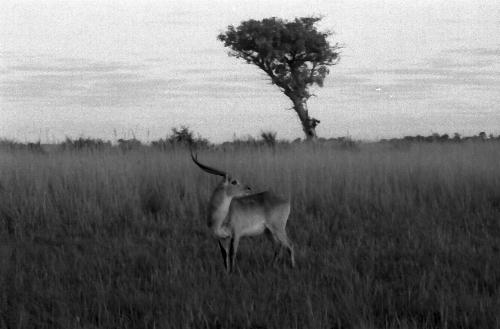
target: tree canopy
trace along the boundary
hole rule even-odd
[[[308,87],[314,84],[322,87],[325,78],[329,72],[328,66],[336,64],[339,58],[339,44],[330,45],[328,38],[332,33],[328,31],[320,32],[316,29],[315,24],[322,19],[318,17],[306,17],[296,18],[292,22],[271,16],[261,21],[251,19],[243,22],[237,27],[230,25],[225,33],[221,33],[218,38],[227,47],[231,48],[230,55],[243,59],[249,63],[254,64],[267,73],[273,83],[280,87],[287,96],[299,97],[306,100],[311,96]]]

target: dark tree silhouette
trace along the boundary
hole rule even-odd
[[[265,72],[270,78],[272,83],[278,86],[283,93],[292,101],[293,107],[299,118],[307,139],[316,139],[316,126],[321,122],[310,116],[307,107],[307,100],[312,96],[309,87],[315,84],[322,87],[325,78],[329,72],[329,66],[339,63],[339,44],[330,45],[328,38],[332,32],[319,32],[315,25],[322,18],[316,17],[306,17],[296,18],[292,21],[272,17],[261,20],[248,20],[241,23],[238,27],[228,26],[227,31],[218,35],[218,39],[231,49],[229,55],[244,59],[248,63],[254,64]]]

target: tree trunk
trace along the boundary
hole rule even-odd
[[[294,109],[298,116],[301,122],[303,130],[306,136],[306,140],[315,141],[317,138],[315,127],[321,122],[314,118],[310,117],[308,113],[306,101],[302,99],[292,99],[294,105]]]

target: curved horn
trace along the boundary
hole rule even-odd
[[[217,175],[225,177],[227,174],[224,172],[207,166],[202,164],[197,160],[197,156],[193,154],[192,149],[191,151],[191,155],[192,159],[196,165],[197,165],[203,170],[211,174]]]

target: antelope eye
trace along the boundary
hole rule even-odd
[[[234,179],[231,183],[232,185],[236,185],[237,183],[236,179],[235,181]]]

